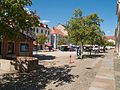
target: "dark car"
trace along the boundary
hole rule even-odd
[[[61,45],[60,48],[61,51],[69,51],[69,49],[68,45]]]

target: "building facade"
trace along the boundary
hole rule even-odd
[[[65,26],[61,24],[58,24],[56,28],[61,30],[64,34],[64,36],[68,36],[68,33],[66,29],[65,31]]]
[[[109,42],[113,43],[115,46],[115,36],[105,36],[105,39]]]
[[[120,0],[117,0],[117,8],[116,13],[118,18],[116,30],[115,28],[115,40],[116,38],[115,46],[117,54],[120,56]]]
[[[0,40],[0,57],[3,58],[16,58],[18,56],[31,56],[32,58],[33,53],[32,55],[33,51],[33,41],[34,39],[28,36],[26,36],[26,35],[21,33],[19,38],[14,40],[12,40],[8,38],[4,38]]]
[[[43,44],[40,44],[40,49],[44,49],[45,47],[45,43],[47,44],[51,44],[51,35],[50,30],[47,24],[40,23],[40,26],[36,27],[33,27],[33,31],[35,34],[37,38],[37,35],[45,35],[47,38],[46,42]]]
[[[54,27],[52,27],[51,29],[50,27],[51,33],[51,43],[53,46],[53,48],[57,49],[58,47],[58,43],[60,39],[64,36],[64,34],[61,30]]]
[[[50,28],[51,36],[51,43],[53,46],[53,48],[57,49],[59,47],[58,43],[61,38],[68,35],[67,31],[65,29],[64,25],[60,24],[59,24],[55,27]]]

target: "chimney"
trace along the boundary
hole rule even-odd
[[[55,30],[55,27],[52,28]]]

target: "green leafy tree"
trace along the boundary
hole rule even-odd
[[[111,42],[106,41],[106,46],[114,46],[114,44],[115,43]]]
[[[30,0],[0,0],[0,36],[4,37],[13,38],[15,39],[16,37],[17,36],[21,33],[19,32],[32,30],[33,25],[34,26],[38,26],[39,22],[39,18],[34,11],[28,10],[25,8],[28,7],[32,5],[32,1]]]
[[[66,45],[66,43],[64,39],[63,38],[58,41],[58,45]]]
[[[84,30],[83,32],[84,24],[84,18],[83,20],[84,17],[82,15],[82,11],[80,9],[76,9],[73,14],[73,17],[68,21],[66,26],[66,30],[68,30],[69,40],[70,38],[71,43],[76,44],[76,45],[80,44],[81,40],[82,41]]]
[[[79,9],[75,9],[73,15],[73,17],[68,21],[66,26],[66,30],[68,30],[68,33],[70,42],[76,45],[80,45],[81,43],[81,52],[82,52],[80,57],[82,58],[83,48],[84,39],[86,35],[85,32],[85,22],[84,18],[86,18],[82,15],[82,11]]]
[[[66,36],[62,37],[58,42],[58,45],[67,45],[68,43],[68,36]]]
[[[87,43],[92,45],[100,43],[98,42],[101,41],[103,36],[103,31],[101,31],[100,26],[100,24],[103,20],[99,18],[97,14],[92,14],[88,15],[85,19],[86,23],[85,21],[86,27],[85,26],[86,31],[86,35],[87,34],[85,38],[86,38]]]
[[[96,44],[100,44],[102,43],[101,40],[103,40],[103,33],[100,28],[100,23],[104,21],[103,20],[99,18],[97,14],[91,14],[87,16],[83,16],[82,13],[83,12],[79,9],[76,9],[73,14],[73,17],[67,22],[66,26],[66,30],[68,30],[69,40],[70,38],[71,43],[78,45],[81,44],[81,52],[83,52],[83,44],[88,44],[92,45]],[[81,55],[82,57],[82,54]]]
[[[36,42],[39,44],[44,44],[46,42],[47,38],[45,35],[41,34],[39,35],[37,35]]]

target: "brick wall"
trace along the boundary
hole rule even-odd
[[[33,50],[33,42],[34,41],[30,40],[25,41],[27,40],[22,40],[12,41],[4,39],[2,43],[2,58],[6,58],[6,57],[8,54],[8,42],[14,42],[14,55],[17,56],[21,56],[20,51],[20,43],[28,43],[29,47],[29,51],[28,49],[29,52],[27,52],[27,56],[32,56]],[[26,54],[25,53],[25,55],[26,55]]]

